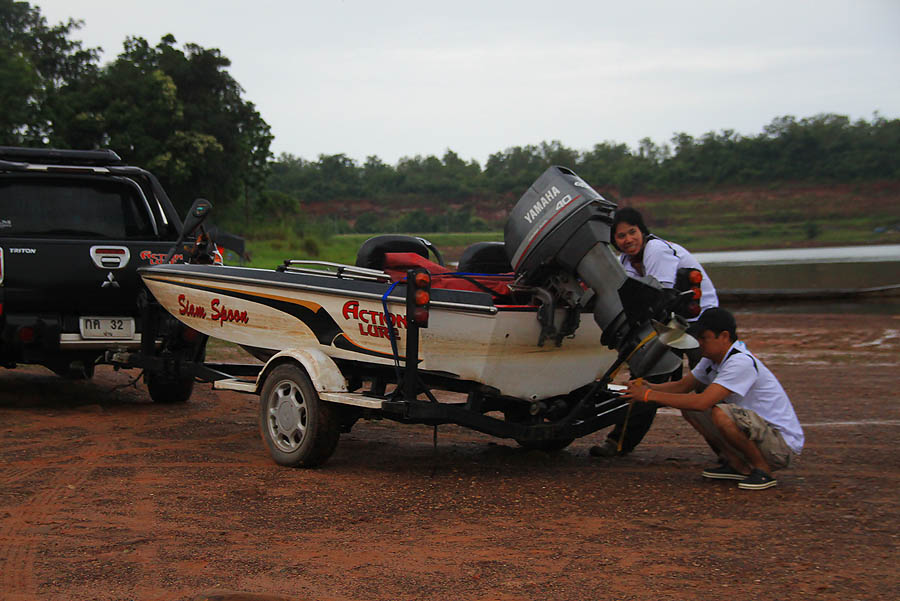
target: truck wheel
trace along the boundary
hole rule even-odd
[[[333,453],[340,437],[340,420],[335,408],[320,400],[306,372],[296,365],[287,364],[276,367],[266,378],[260,397],[260,431],[274,461],[280,465],[292,467],[313,467],[323,464]]]
[[[187,401],[191,396],[194,384],[194,380],[193,376],[186,376],[178,378],[167,377],[157,374],[146,374],[145,381],[150,396],[153,402],[163,404],[182,403]]]
[[[530,450],[539,450],[549,452],[553,452],[561,450],[570,445],[574,440],[574,438],[565,438],[563,439],[537,440],[516,440],[517,443],[524,448]]]

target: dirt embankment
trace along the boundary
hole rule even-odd
[[[322,470],[292,470],[276,466],[267,456],[257,434],[255,397],[198,388],[193,400],[182,406],[154,406],[142,388],[111,388],[128,382],[129,374],[101,369],[93,382],[67,383],[38,368],[0,373],[0,597],[3,601],[95,599],[186,600],[214,590],[247,591],[301,600],[366,599],[595,599],[702,600],[726,598],[847,600],[900,599],[897,553],[900,518],[900,456],[896,451],[900,421],[897,387],[900,370],[900,320],[896,316],[739,314],[742,335],[783,382],[806,429],[807,445],[799,465],[779,475],[779,487],[759,492],[740,491],[733,483],[703,481],[698,474],[711,458],[704,445],[672,411],[661,414],[645,442],[626,458],[597,461],[586,454],[592,438],[581,439],[559,454],[521,451],[515,444],[452,427],[440,427],[436,449],[429,428],[381,422],[362,423],[343,437],[335,455]]]

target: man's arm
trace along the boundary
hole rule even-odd
[[[690,371],[684,378],[678,380],[662,383],[645,383],[644,385],[652,390],[671,393],[687,393],[699,389],[700,383]]]
[[[628,383],[628,388],[622,397],[632,399],[637,402],[653,402],[679,409],[694,410],[706,410],[728,397],[733,392],[718,384],[713,383],[708,386],[700,393],[691,393],[686,391],[695,389],[698,382],[690,373],[685,379],[661,384],[645,385],[632,381]],[[693,381],[693,385],[686,389],[684,388]]]

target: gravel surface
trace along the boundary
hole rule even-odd
[[[0,601],[115,599],[160,600],[199,599],[394,600],[411,599],[594,599],[701,600],[724,599],[900,599],[897,562],[900,458],[896,450],[900,431],[900,320],[899,316],[738,314],[741,336],[781,379],[806,429],[807,446],[797,467],[779,473],[779,486],[763,491],[740,491],[733,482],[704,482],[699,473],[712,462],[704,443],[673,411],[663,410],[643,444],[625,459],[594,459],[586,451],[600,436],[583,438],[557,454],[524,450],[510,442],[450,426],[439,427],[437,448],[432,446],[432,428],[365,421],[343,436],[334,457],[320,470],[278,468],[269,458],[258,435],[256,397],[198,387],[191,402],[178,406],[153,405],[143,387],[124,386],[134,374],[101,368],[91,382],[67,382],[38,367],[0,372]]]

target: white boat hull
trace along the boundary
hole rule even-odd
[[[393,324],[398,355],[403,362],[406,346],[405,304],[400,296],[389,297],[386,317],[380,296],[371,292],[373,284],[367,282],[367,293],[332,287],[333,278],[310,276],[302,279],[285,276],[281,281],[271,271],[229,267],[172,265],[144,269],[140,272],[148,288],[165,309],[189,327],[209,336],[272,353],[291,348],[315,348],[334,358],[386,365],[394,364],[389,325]],[[482,300],[488,296],[480,293],[463,293],[481,298],[481,305],[462,302],[432,303],[428,328],[420,330],[419,369],[495,387],[501,395],[537,400],[563,394],[589,383],[605,372],[616,359],[616,353],[600,344],[601,330],[587,314],[573,337],[558,347],[551,342],[536,346],[540,331],[534,308],[494,306]]]

